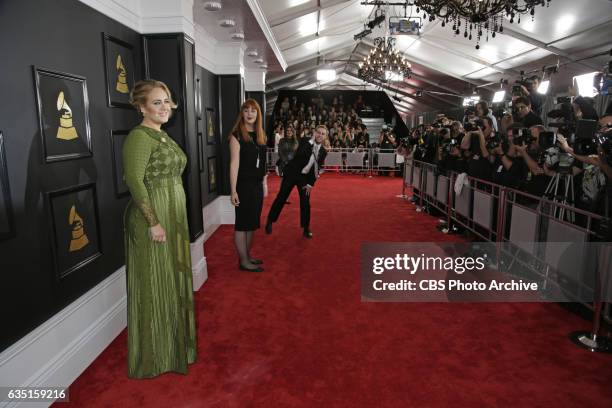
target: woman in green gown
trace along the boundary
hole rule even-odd
[[[123,148],[124,177],[131,195],[124,217],[127,283],[128,333],[128,377],[133,378],[150,378],[169,371],[187,374],[187,365],[196,361],[196,330],[194,312],[191,261],[185,197],[181,175],[186,165],[187,159],[180,147],[161,129],[161,125],[167,122],[176,104],[172,101],[168,87],[162,81],[146,80],[136,83],[131,95],[131,103],[143,116],[142,123],[131,130],[125,141]]]

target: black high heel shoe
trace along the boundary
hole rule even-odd
[[[239,262],[239,268],[241,271],[254,272],[263,272],[264,270],[262,267],[250,268],[245,267],[241,264]]]
[[[256,259],[252,258],[254,259],[249,259],[250,262],[255,265],[259,265],[263,264],[263,260]]]

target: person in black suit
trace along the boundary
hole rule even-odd
[[[324,163],[327,152],[322,144],[328,132],[327,128],[320,124],[314,131],[313,137],[309,139],[303,138],[300,143],[293,159],[287,163],[284,169],[283,179],[278,193],[268,215],[265,230],[267,234],[271,234],[272,230],[272,223],[277,221],[284,205],[294,186],[297,186],[300,198],[300,220],[304,238],[312,238],[312,234],[309,227],[310,223],[310,193]]]

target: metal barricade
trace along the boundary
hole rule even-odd
[[[438,173],[436,165],[409,159],[404,164],[404,187],[413,189],[413,195],[416,199],[417,210],[425,204],[447,213],[448,222],[459,225],[484,241],[496,242],[496,253],[492,255],[498,266],[501,262],[506,266],[519,265],[518,271],[538,280],[543,288],[561,294],[574,301],[587,298],[597,299],[598,275],[588,275],[593,259],[585,249],[588,243],[605,240],[596,227],[601,223],[610,221],[599,215],[568,205],[482,180],[462,175],[459,182],[459,174],[453,172],[449,178]],[[592,310],[601,311],[602,306],[596,302],[592,304],[580,302]],[[553,244],[557,241],[570,245],[570,249]],[[562,216],[569,213],[574,214],[572,218]],[[606,319],[610,321],[609,308]]]
[[[376,148],[374,149],[370,149],[372,160],[372,170],[378,172],[379,174],[385,172],[394,172],[400,169],[396,159],[396,154],[395,149],[384,149]]]

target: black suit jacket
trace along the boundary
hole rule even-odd
[[[287,176],[294,177],[300,186],[308,184],[314,186],[316,180],[315,171],[315,166],[313,165],[307,174],[302,174],[302,171],[308,163],[313,152],[313,146],[310,142],[311,139],[302,139],[295,154],[294,158],[290,161],[288,163],[284,169],[284,175]],[[317,161],[320,169],[323,166],[327,153],[324,147],[320,145]]]

